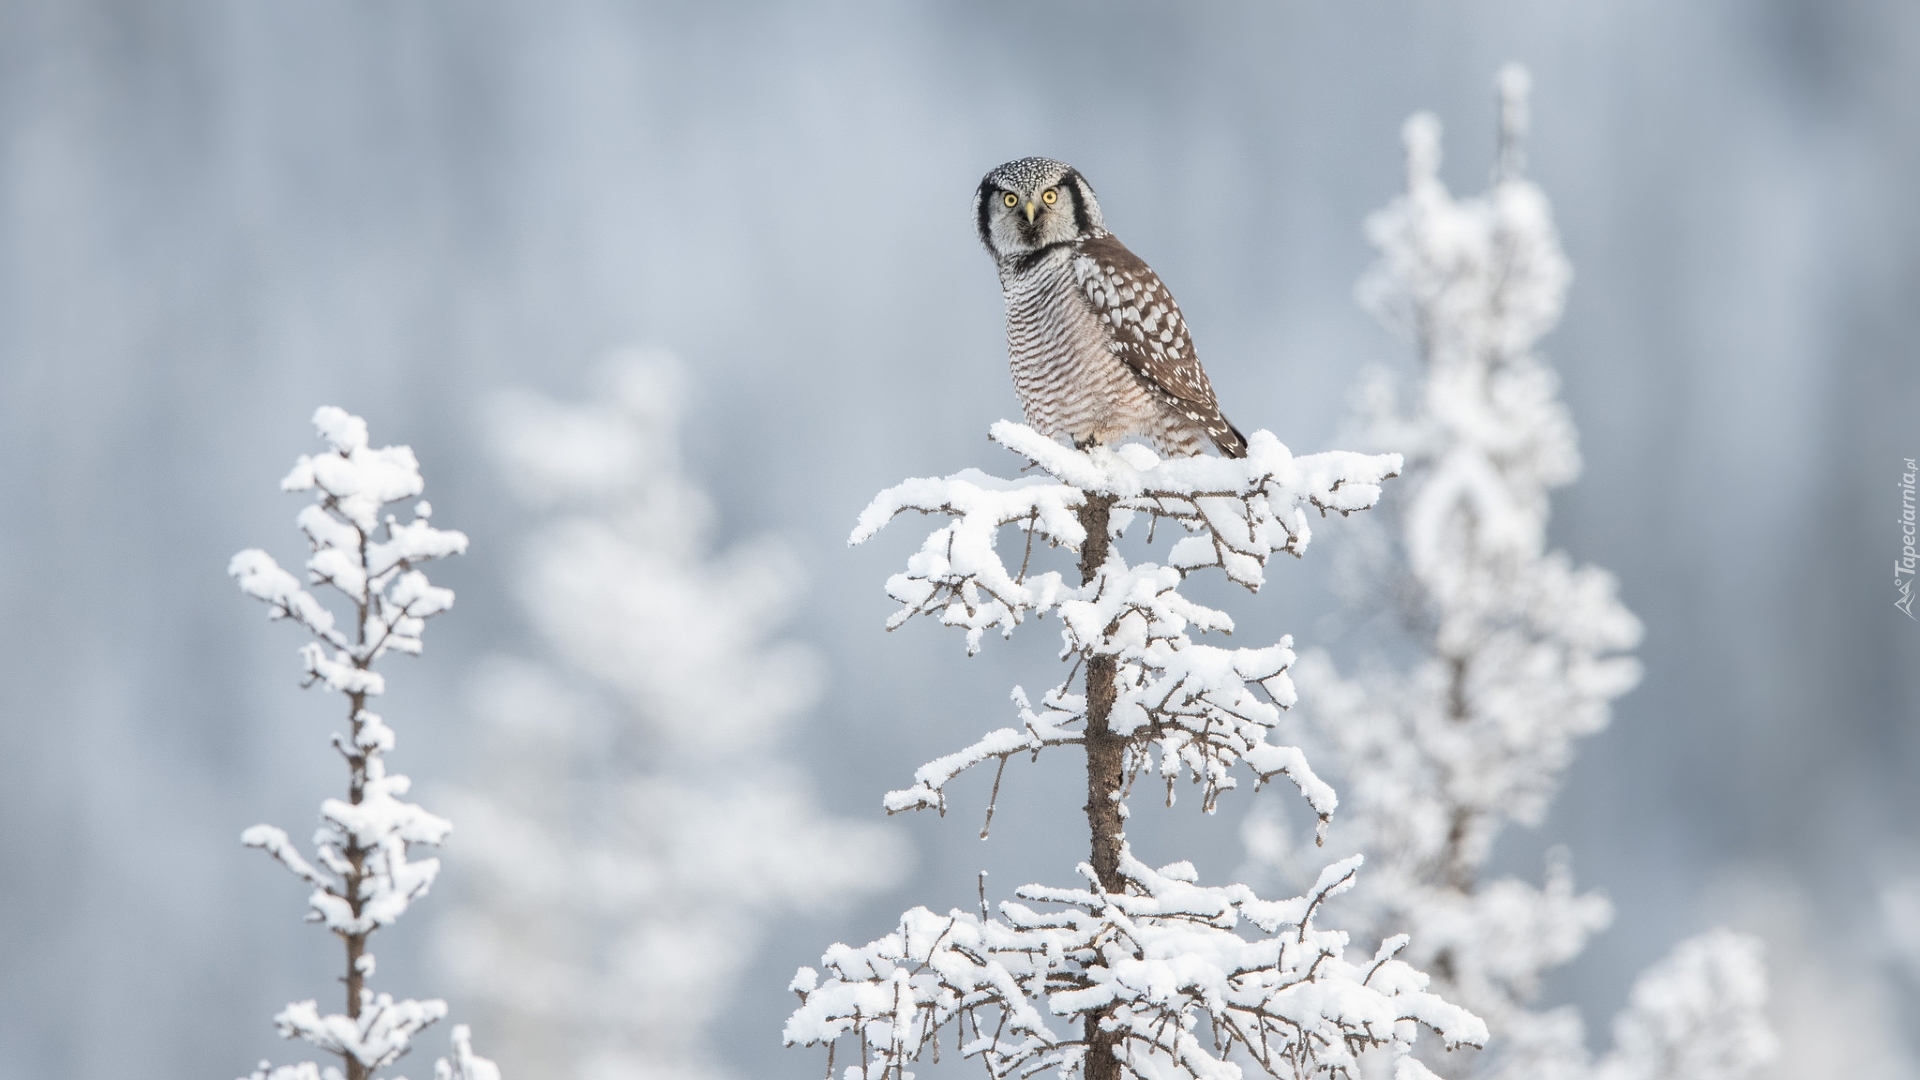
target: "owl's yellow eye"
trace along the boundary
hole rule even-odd
[[[1019,200],[1015,194],[1009,192],[1004,195],[1003,202],[1006,207],[1011,208],[1017,206]]]
[[[1042,201],[1048,205],[1052,205],[1056,203],[1058,196],[1056,189],[1049,188],[1042,193]]]

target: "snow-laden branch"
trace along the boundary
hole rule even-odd
[[[280,567],[270,555],[260,549],[250,549],[237,553],[230,561],[228,573],[235,578],[243,593],[268,603],[272,619],[292,619],[322,641],[340,650],[348,649],[348,640],[335,629],[333,613],[327,609],[300,585],[298,579]]]
[[[365,705],[386,683],[373,666],[389,650],[418,655],[425,621],[453,606],[453,592],[432,585],[420,567],[429,561],[466,551],[466,535],[430,525],[431,505],[419,500],[404,523],[387,506],[419,497],[425,485],[410,447],[371,448],[364,420],[331,406],[317,410],[312,420],[330,450],[301,457],[280,485],[286,491],[315,493],[296,520],[312,551],[305,565],[309,584],[329,586],[351,607],[345,630],[329,608],[262,549],[235,554],[228,568],[244,593],[269,605],[269,618],[292,620],[315,638],[299,650],[306,683],[345,695],[350,731],[331,740],[349,768],[348,798],[323,800],[310,859],[277,827],[259,824],[242,832],[242,844],[261,849],[310,887],[309,918],[336,934],[347,947],[346,1013],[325,1015],[313,1000],[290,1004],[274,1020],[283,1037],[298,1038],[343,1059],[345,1080],[364,1080],[408,1051],[413,1035],[447,1013],[442,1000],[396,1000],[364,986],[376,967],[366,941],[375,930],[394,922],[431,886],[439,870],[438,859],[410,859],[411,845],[439,846],[451,830],[451,823],[402,798],[411,786],[408,777],[387,773],[384,756],[396,744],[392,729]],[[342,1074],[310,1063],[273,1069],[263,1062],[255,1080],[316,1080]]]
[[[922,907],[905,912],[897,931],[858,949],[837,944],[822,957],[823,973],[803,968],[791,985],[803,1002],[785,1027],[789,1044],[831,1043],[850,1036],[863,1046],[863,1066],[845,1074],[875,1080],[896,1076],[929,1051],[937,1058],[939,1032],[958,1020],[957,1053],[981,1060],[994,1080],[1051,1071],[1062,1077],[1081,1075],[1088,1045],[1063,1025],[1093,1016],[1119,1039],[1117,1053],[1133,1075],[1239,1078],[1243,1070],[1228,1057],[1237,1048],[1269,1074],[1287,1077],[1356,1076],[1358,1052],[1381,1046],[1403,1057],[1423,1026],[1449,1046],[1482,1043],[1486,1028],[1477,1018],[1426,991],[1427,978],[1393,957],[1405,939],[1390,940],[1363,962],[1346,958],[1347,934],[1314,927],[1313,916],[1329,898],[1349,888],[1360,866],[1357,856],[1328,866],[1309,893],[1283,901],[1262,901],[1246,886],[1202,887],[1188,862],[1150,870],[1127,853],[1121,862],[1129,891],[1108,894],[1084,864],[1087,889],[1024,888],[991,919],[956,910],[942,917]]]
[[[321,827],[313,837],[319,869],[307,861],[279,827],[258,824],[242,832],[242,844],[261,849],[316,889],[310,898],[310,919],[343,936],[364,935],[396,920],[414,899],[427,893],[440,868],[438,859],[409,860],[408,844],[439,845],[451,830],[450,822],[399,798],[410,786],[407,776],[386,776],[381,758],[368,756],[360,802],[325,799],[321,805]],[[350,851],[359,853],[357,867]]]
[[[1150,768],[1165,781],[1168,804],[1175,800],[1175,782],[1184,775],[1202,787],[1202,807],[1211,813],[1220,794],[1237,786],[1231,767],[1244,761],[1259,785],[1282,775],[1298,787],[1323,825],[1339,805],[1335,791],[1314,773],[1299,749],[1266,741],[1279,722],[1279,706],[1292,705],[1295,695],[1286,670],[1294,658],[1288,637],[1267,649],[1228,649],[1196,644],[1178,636],[1155,641],[1153,648],[1122,651],[1111,723],[1114,733],[1139,739],[1141,751],[1128,759],[1128,782]],[[1013,693],[1022,727],[996,729],[965,748],[928,763],[915,772],[912,787],[889,792],[883,803],[890,814],[919,808],[945,811],[945,786],[959,774],[984,762],[1037,754],[1044,748],[1081,743],[1086,715],[1086,695],[1070,691],[1071,680],[1047,692],[1037,710],[1019,687]],[[1248,687],[1260,686],[1267,698],[1256,696]]]
[[[327,1052],[338,1054],[370,1072],[392,1062],[410,1049],[412,1036],[445,1016],[448,1009],[444,1001],[395,1000],[389,995],[362,990],[357,1017],[321,1013],[313,1000],[292,1003],[273,1018],[282,1037],[302,1039]]]
[[[953,522],[932,532],[903,573],[889,578],[888,593],[903,606],[887,623],[890,629],[921,613],[966,630],[969,653],[975,652],[988,628],[1009,636],[1025,618],[1099,596],[1069,587],[1058,572],[1031,573],[1031,560],[1037,545],[1078,550],[1087,537],[1074,512],[1091,495],[1113,495],[1116,534],[1137,517],[1175,523],[1188,533],[1169,553],[1166,567],[1174,574],[1168,592],[1186,573],[1219,566],[1229,579],[1256,591],[1264,581],[1264,567],[1273,553],[1303,554],[1311,537],[1308,511],[1348,513],[1374,505],[1382,482],[1398,473],[1399,456],[1329,452],[1297,458],[1268,431],[1254,432],[1245,459],[1202,457],[1162,459],[1138,443],[1076,451],[1023,426],[1002,420],[991,428],[991,437],[1050,475],[1008,481],[971,469],[947,477],[910,480],[880,493],[863,512],[849,542],[858,544],[873,536],[892,518],[908,510],[950,516]],[[1000,531],[1014,525],[1026,534],[1019,569],[1010,571],[999,548]],[[1230,628],[1230,619],[1194,605],[1211,623],[1201,629]],[[1108,596],[1125,592],[1117,581]]]

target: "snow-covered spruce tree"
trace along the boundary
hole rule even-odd
[[[1513,877],[1482,880],[1495,839],[1506,823],[1538,824],[1579,739],[1605,727],[1612,700],[1636,684],[1640,624],[1618,599],[1611,575],[1545,549],[1550,489],[1572,482],[1579,470],[1575,430],[1535,343],[1558,322],[1570,275],[1545,198],[1521,171],[1528,76],[1514,66],[1502,72],[1499,159],[1491,189],[1478,199],[1455,200],[1439,181],[1439,124],[1424,113],[1406,123],[1407,191],[1367,221],[1381,260],[1358,286],[1362,302],[1418,349],[1422,378],[1404,411],[1384,378],[1368,384],[1360,444],[1406,455],[1391,539],[1381,538],[1355,579],[1404,616],[1400,668],[1379,660],[1361,678],[1343,679],[1323,653],[1303,655],[1296,675],[1309,700],[1300,741],[1327,751],[1350,796],[1339,839],[1366,854],[1369,874],[1341,914],[1359,931],[1410,932],[1409,960],[1438,976],[1438,990],[1486,1019],[1494,1037],[1485,1052],[1453,1066],[1457,1075],[1693,1080],[1742,1077],[1766,1059],[1772,1043],[1760,1014],[1767,994],[1757,941],[1719,930],[1684,943],[1636,986],[1610,1058],[1590,1063],[1577,1011],[1529,1009],[1542,973],[1575,957],[1612,916],[1602,895],[1576,892],[1565,853],[1554,854],[1541,886]],[[1257,860],[1288,861],[1276,819],[1251,817],[1247,834]],[[1280,878],[1303,880],[1310,863]]]
[[[510,489],[540,520],[525,546],[519,591],[542,647],[538,658],[493,658],[477,677],[473,706],[484,731],[472,775],[447,801],[463,823],[459,902],[438,928],[439,951],[450,977],[484,1005],[490,1048],[517,1073],[555,1078],[715,1078],[726,1074],[715,1052],[733,986],[776,918],[820,909],[897,881],[909,854],[895,829],[823,815],[790,759],[792,729],[818,694],[814,654],[774,637],[798,597],[796,565],[783,548],[766,541],[715,551],[713,508],[680,464],[681,367],[667,355],[634,351],[602,370],[592,402],[570,405],[520,391],[498,399],[487,424]]]
[[[1482,1041],[1486,1028],[1475,1016],[1426,991],[1427,978],[1395,957],[1408,941],[1397,934],[1363,957],[1347,957],[1348,935],[1317,925],[1325,903],[1355,882],[1359,857],[1327,865],[1304,896],[1266,902],[1245,885],[1201,886],[1189,861],[1152,868],[1135,858],[1124,839],[1128,792],[1144,772],[1161,778],[1170,801],[1179,778],[1191,778],[1210,811],[1243,762],[1257,782],[1287,776],[1324,824],[1337,800],[1297,749],[1268,742],[1281,708],[1293,704],[1290,638],[1260,649],[1201,645],[1193,633],[1232,630],[1231,619],[1180,594],[1187,576],[1213,567],[1252,591],[1275,552],[1303,553],[1310,511],[1348,513],[1372,506],[1400,459],[1338,452],[1295,458],[1270,432],[1254,432],[1244,461],[1207,457],[1162,460],[1139,444],[1077,452],[1012,422],[997,423],[991,438],[1047,473],[1010,482],[971,469],[942,479],[909,480],[874,499],[851,538],[858,544],[905,510],[948,516],[887,589],[902,605],[889,627],[922,613],[965,631],[970,654],[990,629],[1009,636],[1028,616],[1058,615],[1068,676],[1034,705],[1018,687],[1013,695],[1020,721],[917,770],[913,786],[886,796],[888,811],[945,807],[945,785],[967,768],[1070,745],[1085,752],[1090,853],[1077,887],[1025,886],[990,912],[907,910],[894,933],[857,948],[836,944],[791,983],[802,1002],[785,1027],[788,1044],[829,1044],[829,1075],[841,1050],[858,1056],[845,1078],[905,1080],[908,1066],[949,1039],[957,1056],[981,1059],[993,1079],[1041,1074],[1096,1080],[1241,1077],[1246,1061],[1277,1077],[1350,1076],[1363,1049],[1386,1047],[1407,1063],[1402,1080],[1429,1075],[1407,1054],[1424,1024],[1448,1046]],[[1118,544],[1129,527],[1179,533],[1162,563],[1129,563]],[[1078,551],[1078,584],[1038,566],[1056,546]],[[1018,529],[1017,568],[1010,568],[998,543],[1005,528]]]
[[[334,933],[345,946],[345,1013],[323,1014],[315,999],[291,1003],[274,1018],[282,1037],[299,1038],[341,1058],[345,1071],[308,1062],[276,1068],[263,1061],[251,1080],[368,1080],[409,1051],[414,1035],[447,1014],[443,1000],[396,1000],[367,986],[376,969],[369,941],[374,932],[393,923],[430,887],[439,869],[438,859],[410,860],[410,845],[438,845],[451,830],[449,822],[405,800],[409,778],[387,772],[384,757],[395,745],[394,730],[366,706],[386,685],[374,666],[390,652],[419,654],[425,620],[450,609],[454,593],[430,583],[420,565],[467,549],[466,535],[431,526],[429,503],[417,501],[405,523],[387,507],[419,498],[425,486],[409,446],[370,448],[365,420],[330,406],[318,409],[312,418],[329,451],[300,458],[280,484],[285,491],[315,493],[296,519],[312,550],[305,564],[310,584],[327,586],[345,600],[347,624],[262,549],[235,554],[228,568],[244,593],[269,605],[269,618],[293,620],[315,639],[299,649],[306,685],[320,684],[346,698],[348,733],[331,738],[348,771],[347,798],[323,800],[311,860],[277,827],[259,824],[243,832],[242,843],[262,849],[312,888],[308,918]],[[436,1063],[437,1080],[499,1080],[497,1068],[471,1052],[468,1028],[453,1029],[453,1056]]]

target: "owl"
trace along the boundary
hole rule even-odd
[[[1066,436],[1078,447],[1114,443],[1132,434],[1146,438],[1164,455],[1192,456],[1210,445],[1226,457],[1245,457],[1246,439],[1222,414],[1207,376],[1200,365],[1178,305],[1154,271],[1106,230],[1093,189],[1072,166],[1035,156],[1010,162],[988,173],[976,192],[975,215],[980,238],[995,260],[1005,299],[1012,374],[1028,423],[1047,436]]]

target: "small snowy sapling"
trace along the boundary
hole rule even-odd
[[[331,740],[349,770],[347,798],[323,800],[311,860],[277,826],[257,825],[242,833],[242,843],[262,849],[312,888],[308,918],[330,930],[345,944],[345,1013],[323,1013],[314,999],[291,1003],[274,1018],[280,1033],[340,1057],[345,1070],[306,1063],[275,1068],[263,1062],[251,1080],[367,1080],[409,1051],[414,1034],[447,1014],[443,1000],[397,1000],[367,987],[376,965],[367,944],[373,932],[394,922],[430,887],[440,867],[436,859],[411,860],[411,845],[438,845],[452,829],[448,822],[405,800],[409,778],[386,772],[384,756],[396,744],[393,730],[366,706],[386,685],[374,665],[389,652],[420,653],[425,620],[452,607],[453,592],[430,584],[421,565],[466,550],[467,536],[430,525],[430,504],[419,500],[405,523],[387,507],[420,497],[424,484],[410,447],[370,447],[366,422],[335,407],[321,407],[312,419],[329,450],[299,459],[280,485],[287,492],[313,491],[316,499],[296,517],[312,551],[305,564],[309,584],[327,586],[344,599],[351,621],[343,628],[332,610],[264,551],[250,548],[233,556],[228,569],[244,593],[269,605],[269,618],[293,620],[314,639],[299,650],[307,685],[320,684],[346,698],[349,732]],[[454,1056],[435,1067],[439,1080],[499,1080],[492,1063],[472,1055],[465,1025],[454,1028]]]

